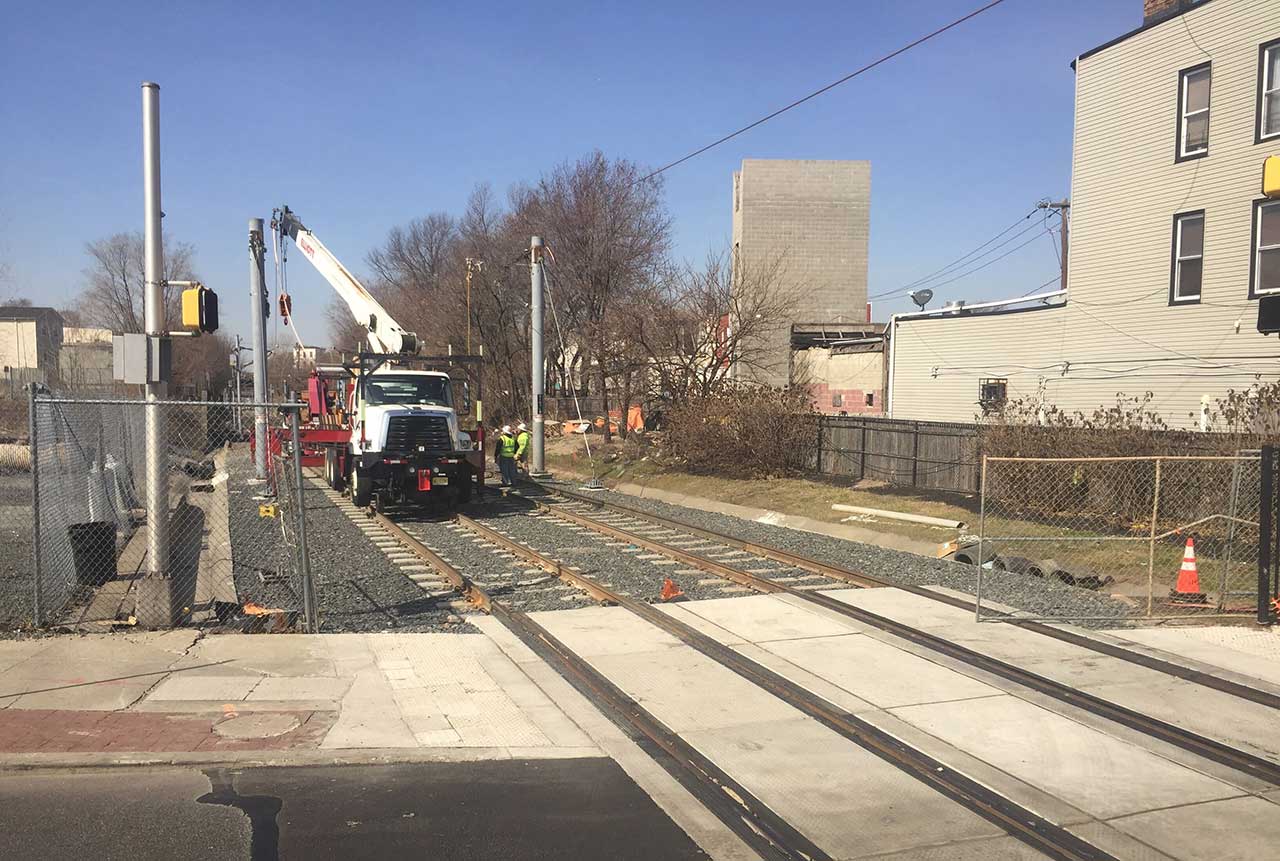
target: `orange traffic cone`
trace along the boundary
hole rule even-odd
[[[683,591],[677,586],[671,578],[665,578],[661,592],[661,601],[667,602],[684,595]]]
[[[1176,603],[1193,604],[1200,604],[1206,602],[1206,595],[1200,591],[1200,587],[1196,562],[1193,538],[1189,537],[1186,544],[1184,558],[1177,579],[1175,587],[1171,592],[1171,600]]]

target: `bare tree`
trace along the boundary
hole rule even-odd
[[[553,274],[563,324],[573,333],[585,367],[593,367],[604,413],[608,416],[609,380],[625,373],[630,364],[623,355],[627,339],[618,339],[619,323],[616,314],[630,292],[639,290],[656,277],[670,246],[671,219],[663,203],[662,183],[657,179],[642,181],[643,170],[628,160],[610,160],[598,150],[574,162],[562,163],[531,188],[519,189],[513,194],[513,220],[523,233],[541,233],[554,255]],[[605,421],[605,434],[609,437],[609,423]]]
[[[78,300],[85,322],[118,332],[144,332],[145,260],[143,234],[135,232],[118,234],[86,244],[86,251],[93,260],[84,273],[88,283]],[[164,242],[164,280],[191,280],[195,278],[192,268],[194,248],[187,243],[171,242],[166,235]],[[168,289],[165,296],[165,329],[172,327],[180,317],[180,298],[178,290]]]
[[[632,297],[632,337],[643,352],[649,396],[673,405],[716,394],[740,377],[765,368],[775,357],[769,337],[780,321],[792,318],[798,295],[798,287],[787,279],[783,254],[749,266],[724,253],[710,254],[701,269],[686,264]]]

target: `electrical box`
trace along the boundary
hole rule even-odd
[[[1264,196],[1275,199],[1280,197],[1280,156],[1271,156],[1264,160],[1262,191]]]
[[[171,379],[172,355],[170,338],[134,333],[113,336],[113,379],[130,384],[140,384],[167,382]]]
[[[181,297],[182,315],[182,325],[186,328],[202,332],[215,332],[218,327],[218,303],[217,294],[201,285],[183,290]]]

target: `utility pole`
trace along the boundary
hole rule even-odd
[[[473,272],[483,271],[484,260],[468,257],[465,260],[466,328],[466,354],[470,356],[472,352],[471,333],[472,322],[471,301],[471,289]]]
[[[144,328],[147,336],[148,370],[145,388],[145,448],[147,548],[147,574],[137,586],[136,613],[139,622],[147,627],[169,627],[173,622],[171,586],[167,571],[170,551],[169,532],[168,468],[166,455],[165,424],[159,403],[167,395],[166,364],[160,358],[167,338],[164,308],[164,274],[160,170],[159,84],[142,82],[143,189],[144,195]]]
[[[530,254],[531,288],[531,377],[532,432],[531,436],[532,464],[530,471],[531,477],[545,476],[544,433],[544,362],[543,339],[543,242],[540,236],[532,236]]]
[[[266,332],[266,319],[268,312],[264,267],[265,263],[264,222],[262,218],[250,218],[249,223],[249,238],[250,320],[252,328],[254,384],[254,402],[260,405],[267,401],[268,395]],[[266,407],[258,406],[255,410],[255,476],[259,481],[266,478],[268,416]]]
[[[241,389],[241,377],[243,368],[242,361],[242,351],[246,348],[242,346],[241,336],[237,333],[234,353],[235,383],[235,423],[238,442],[242,434],[242,426],[240,405],[242,400]]]
[[[1065,291],[1067,287],[1068,266],[1069,212],[1071,205],[1069,199],[1065,199],[1056,202],[1042,201],[1036,205],[1038,209],[1055,210],[1060,217],[1061,256],[1060,254],[1061,278],[1060,288]]]

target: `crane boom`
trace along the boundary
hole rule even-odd
[[[286,235],[293,239],[296,245],[347,304],[357,322],[367,330],[370,348],[377,353],[409,355],[418,353],[419,344],[416,334],[403,329],[374,297],[297,217],[286,205],[274,211],[272,225],[282,236]]]

